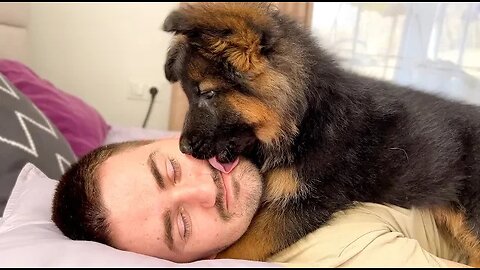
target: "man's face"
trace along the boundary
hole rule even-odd
[[[246,230],[259,205],[262,189],[261,178],[255,166],[243,158],[231,173],[225,174],[215,169],[206,160],[198,160],[181,153],[178,148],[178,139],[167,139],[124,151],[107,159],[99,170],[99,183],[103,204],[109,211],[108,217],[113,245],[117,248],[179,262],[187,262],[211,257],[237,240]]]

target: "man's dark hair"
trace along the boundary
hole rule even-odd
[[[142,141],[131,141],[111,144],[100,147],[90,152],[75,163],[63,174],[55,191],[52,207],[52,220],[63,233],[68,237],[74,240],[85,240],[94,241],[110,245],[110,234],[107,210],[102,203],[101,196],[98,184],[98,168],[110,157],[132,147],[145,145],[154,141],[149,140]]]

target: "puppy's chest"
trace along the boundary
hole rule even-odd
[[[303,190],[299,177],[295,167],[291,166],[285,167],[275,168],[269,171],[264,174],[265,183],[264,198],[265,201],[271,203],[283,202],[284,203],[295,197],[300,195]]]

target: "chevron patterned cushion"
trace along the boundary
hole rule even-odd
[[[50,82],[37,75],[32,69],[20,62],[6,59],[0,59],[0,71],[13,85],[33,102],[42,113],[55,125],[65,138],[78,158],[103,144],[109,130],[110,126],[98,111],[81,99],[58,88]]]
[[[0,132],[0,217],[3,212],[7,201],[19,173],[24,166],[29,162],[35,165],[51,178],[58,179],[69,165],[77,159],[67,141],[59,131],[31,101],[14,87],[4,76],[0,74],[0,121],[1,125]]]

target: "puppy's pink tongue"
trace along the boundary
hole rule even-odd
[[[213,157],[208,160],[211,165],[218,170],[222,171],[224,173],[230,173],[237,165],[239,161],[239,158],[236,158],[233,162],[227,163],[220,163],[217,159],[216,157]]]

